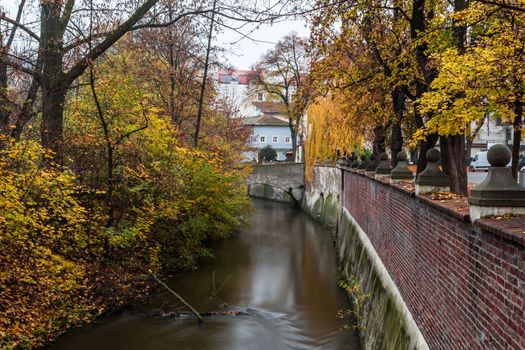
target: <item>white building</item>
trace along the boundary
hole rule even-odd
[[[240,117],[252,117],[258,115],[256,107],[251,103],[255,101],[264,101],[265,97],[264,94],[260,93],[255,96],[250,96],[249,91],[251,78],[252,80],[256,71],[248,70],[230,70],[220,69],[217,74],[219,93],[222,99],[226,100],[229,104],[239,111]]]
[[[478,131],[476,136],[473,141],[471,155],[473,156],[479,152],[486,150],[491,146],[495,144],[505,144],[512,148],[513,137],[512,125],[502,123],[501,120],[490,117],[486,117],[482,126]],[[476,131],[479,125],[476,122],[472,122],[471,127],[472,132]]]
[[[264,147],[269,146],[275,149],[277,153],[277,161],[289,160],[292,153],[292,149],[291,134],[286,115],[286,110],[283,103],[279,103],[267,101],[267,94],[263,92],[256,92],[250,91],[250,83],[255,76],[256,72],[252,70],[233,70],[218,69],[217,76],[218,90],[221,98],[226,101],[238,111],[240,116],[244,119],[243,124],[252,129],[253,142],[250,151],[244,153],[245,161],[257,161],[259,151]],[[299,146],[298,151],[301,155],[303,150]]]

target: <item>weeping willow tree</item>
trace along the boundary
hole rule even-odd
[[[332,96],[328,97],[317,97],[313,103],[308,106],[309,126],[309,137],[307,138],[305,155],[306,175],[307,181],[311,181],[314,166],[317,161],[323,162],[335,160],[339,154],[349,154],[357,148],[361,146],[363,142],[363,136],[356,132],[353,121],[349,114],[344,109],[345,105],[341,100],[341,96]]]

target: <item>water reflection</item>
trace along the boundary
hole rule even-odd
[[[181,294],[186,300],[200,311],[245,310],[249,316],[215,316],[208,318],[203,326],[197,326],[194,320],[160,319],[147,314],[173,300],[169,294],[158,295],[147,305],[134,312],[109,317],[88,328],[74,331],[60,338],[51,348],[56,350],[63,349],[153,349],[157,350],[170,349],[359,349],[356,333],[341,330],[342,322],[336,316],[337,310],[348,307],[346,299],[336,284],[336,263],[331,234],[298,210],[276,203],[255,200],[255,211],[252,216],[250,225],[233,237],[215,245],[216,259],[205,264],[199,270],[182,273],[169,281],[169,285]],[[213,271],[215,271],[215,292],[223,285],[222,289],[213,297]],[[224,309],[225,302],[230,308]]]

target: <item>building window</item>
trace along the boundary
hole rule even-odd
[[[284,142],[288,144],[291,143],[291,137],[290,136],[286,136]]]
[[[263,94],[262,93],[258,93],[257,98],[258,101],[263,101]]]
[[[272,139],[272,143],[278,143],[279,141],[279,140],[278,136],[273,136]]]
[[[259,140],[261,144],[262,143],[266,143],[266,136],[260,136]]]

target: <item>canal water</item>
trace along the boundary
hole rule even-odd
[[[265,350],[292,349],[359,349],[358,337],[354,331],[344,329],[351,321],[337,318],[338,311],[347,309],[349,305],[343,292],[337,285],[337,271],[336,258],[331,233],[300,211],[285,205],[267,201],[255,200],[249,225],[229,239],[220,242],[215,245],[215,259],[203,264],[198,270],[180,273],[168,280],[168,284],[200,312],[219,312],[205,318],[205,323],[199,326],[191,316],[172,317],[168,314],[178,306],[173,296],[162,291],[147,304],[135,310],[107,317],[88,327],[71,331],[57,340],[50,348],[54,350],[107,350],[226,349],[230,350],[243,349]],[[162,309],[163,316],[157,316]]]

